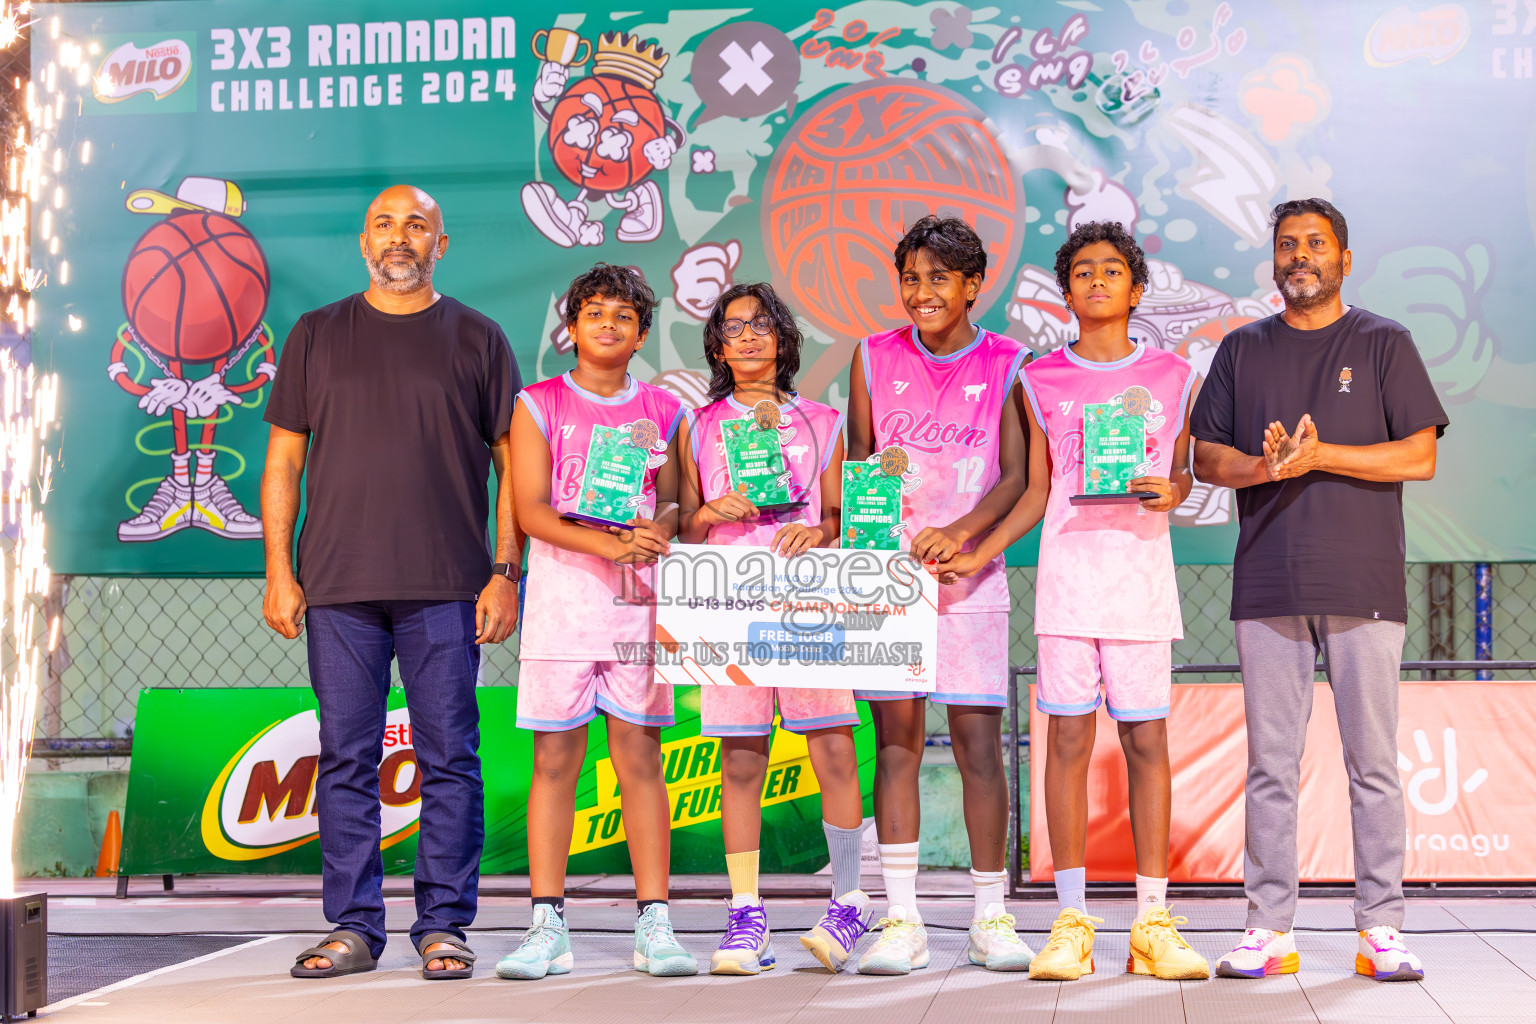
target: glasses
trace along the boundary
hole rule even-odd
[[[733,339],[740,337],[748,326],[757,336],[770,336],[773,332],[773,326],[771,318],[765,314],[761,314],[748,321],[737,319],[726,319],[722,325],[722,333],[726,338]]]

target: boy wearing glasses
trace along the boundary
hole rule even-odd
[[[679,539],[685,542],[766,546],[789,559],[813,547],[831,547],[839,537],[843,415],[836,410],[796,395],[793,382],[800,363],[801,334],[789,309],[767,284],[742,284],[728,289],[717,301],[705,326],[704,349],[712,374],[707,407],[689,415],[680,435]],[[774,966],[775,958],[758,885],[761,802],[777,705],[782,728],[805,736],[822,799],[823,819],[833,870],[833,896],[823,917],[800,941],[829,969],[840,970],[865,930],[868,898],[858,887],[863,808],[852,731],[858,720],[851,690],[705,686],[701,693],[701,732],[722,739],[721,821],[732,893],[726,932],[712,959],[712,974],[755,974]],[[775,430],[789,476],[789,498],[803,507],[763,511],[730,485],[721,422],[747,417]]]

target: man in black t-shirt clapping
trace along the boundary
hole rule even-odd
[[[1252,977],[1297,971],[1299,959],[1291,933],[1297,898],[1297,810],[1301,757],[1312,707],[1314,664],[1321,655],[1331,685],[1349,777],[1356,881],[1357,972],[1382,980],[1421,979],[1424,969],[1402,940],[1405,813],[1397,765],[1398,688],[1407,606],[1402,484],[1434,475],[1437,439],[1449,423],[1410,334],[1402,325],[1342,302],[1339,289],[1352,264],[1345,219],[1328,201],[1309,199],[1284,202],[1273,210],[1274,278],[1285,301],[1285,312],[1238,328],[1223,339],[1191,415],[1196,475],[1205,482],[1237,489],[1240,532],[1234,563],[1232,613],[1243,681],[1248,746],[1244,883],[1249,902],[1246,936],[1217,966],[1221,976]]]
[[[267,585],[263,611],[268,625],[291,640],[307,625],[310,677],[319,707],[321,753],[316,787],[326,916],[337,928],[325,941],[299,955],[290,973],[297,977],[326,977],[372,969],[385,946],[378,772],[382,753],[391,658],[397,658],[409,713],[421,804],[415,874],[417,920],[410,933],[428,978],[470,977],[474,963],[463,930],[475,917],[484,826],[476,696],[479,644],[502,642],[516,627],[520,544],[513,515],[509,427],[519,376],[503,331],[490,319],[433,289],[432,270],[449,245],[440,209],[427,193],[404,184],[383,191],[370,205],[360,243],[371,281],[367,290],[303,315],[287,337],[265,418],[272,425],[262,489]],[[493,466],[498,477],[495,555],[487,547],[488,475]],[[293,560],[302,479],[307,512]]]

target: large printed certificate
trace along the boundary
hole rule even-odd
[[[675,685],[723,685],[909,691],[927,691],[934,683],[937,649],[938,582],[906,551],[814,549],[788,560],[763,547],[675,544],[656,569],[657,629],[653,650],[657,681]]]

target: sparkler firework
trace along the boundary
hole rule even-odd
[[[0,887],[6,896],[15,894],[14,835],[29,760],[39,691],[39,677],[44,649],[51,652],[58,640],[60,621],[40,622],[39,609],[50,585],[42,507],[48,492],[53,460],[47,449],[48,430],[57,418],[57,376],[37,374],[33,368],[20,366],[10,352],[0,352],[0,482],[3,486],[4,541],[0,543],[0,685]]]
[[[34,728],[43,658],[59,641],[60,621],[42,614],[50,582],[42,507],[49,491],[53,461],[47,436],[57,417],[58,376],[39,373],[8,350],[0,350],[0,547],[0,888],[6,896],[15,894],[14,840]],[[60,241],[52,221],[66,209],[64,188],[48,180],[60,172],[65,154],[56,144],[58,127],[65,114],[64,86],[80,78],[88,47],[66,43],[61,62],[50,63],[39,84],[17,77],[5,125],[6,165],[0,193],[0,312],[25,336],[36,321],[36,305],[31,293],[45,283],[44,273],[30,264],[34,216],[39,240],[45,242],[49,256],[59,257]],[[0,3],[0,51],[12,46],[30,25],[31,3]],[[57,280],[68,282],[68,262],[57,263]]]

